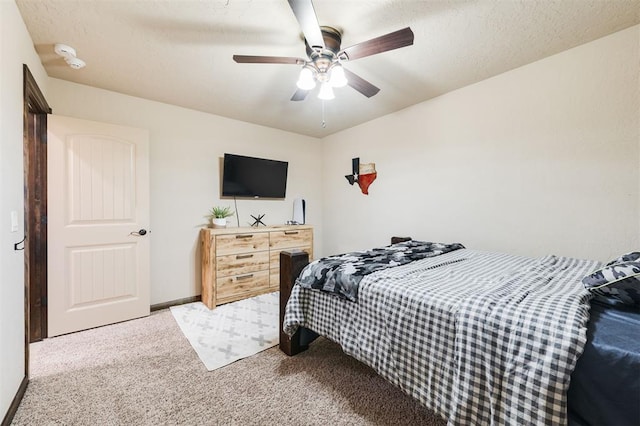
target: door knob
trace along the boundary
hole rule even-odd
[[[130,235],[139,236],[143,236],[147,234],[147,230],[143,229],[140,229],[140,230],[136,232],[134,231],[129,234]]]

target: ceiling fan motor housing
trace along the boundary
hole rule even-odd
[[[305,38],[306,52],[310,58],[314,51],[328,50],[333,53],[334,57],[340,51],[341,41],[341,32],[333,27],[325,26],[320,26],[321,31],[325,45],[325,50],[320,46],[311,47]]]
[[[328,72],[334,63],[338,62],[337,54],[340,50],[341,42],[341,32],[333,27],[323,26],[320,27],[325,45],[325,47],[319,46],[310,47],[305,38],[306,52],[310,60],[307,65],[314,69],[316,73],[316,78],[321,82],[325,82],[329,80]]]

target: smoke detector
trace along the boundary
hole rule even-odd
[[[57,55],[61,56],[70,67],[74,69],[80,69],[86,66],[86,63],[82,60],[76,57],[76,51],[73,47],[63,44],[57,43],[54,47],[54,51]]]
[[[72,68],[75,69],[80,69],[86,66],[86,63],[82,60],[78,58],[74,57],[70,58],[65,58],[66,63]]]

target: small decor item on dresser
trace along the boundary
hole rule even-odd
[[[293,217],[291,221],[288,221],[292,224],[305,224],[306,206],[306,201],[300,198],[294,199],[293,210]]]
[[[265,214],[260,214],[256,216],[252,215],[250,215],[254,220],[254,222],[250,225],[253,227],[259,227],[260,225],[265,226],[267,225],[261,220],[264,218]]]
[[[226,218],[234,215],[235,212],[228,206],[222,207],[217,206],[212,208],[207,216],[206,216],[210,221],[213,228],[226,228],[227,219]]]

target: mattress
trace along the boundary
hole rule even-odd
[[[571,382],[568,394],[570,425],[599,425],[636,426],[640,425],[640,311],[621,305],[613,305],[592,300],[585,349],[578,361],[571,377]]]

